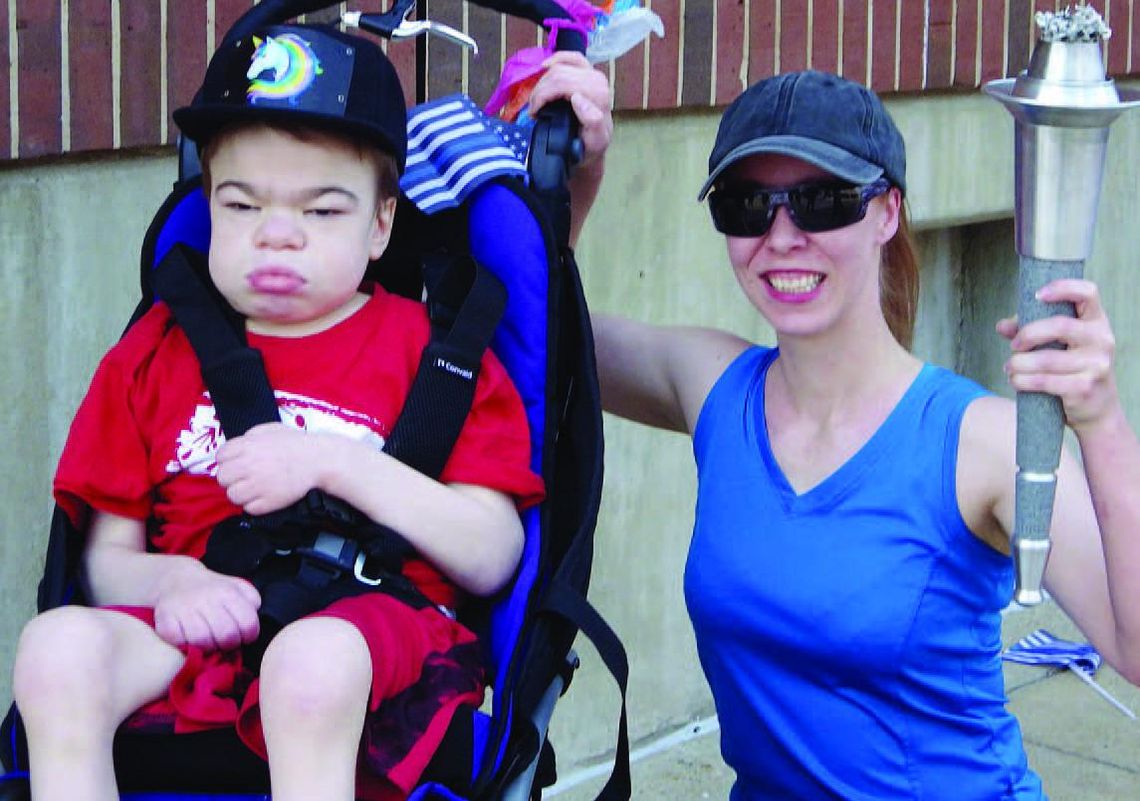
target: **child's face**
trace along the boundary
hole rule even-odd
[[[245,315],[251,331],[284,336],[299,336],[323,330],[351,315],[365,300],[357,291],[370,259],[379,258],[387,245],[395,208],[395,198],[379,199],[377,185],[377,166],[354,145],[332,137],[306,135],[305,140],[261,126],[239,129],[216,142],[209,162],[211,234],[209,269],[215,285],[237,311]]]

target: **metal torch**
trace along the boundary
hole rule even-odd
[[[1018,315],[1020,325],[1055,315],[1076,316],[1072,303],[1042,303],[1034,297],[1040,288],[1057,278],[1080,277],[1091,251],[1110,123],[1124,110],[1140,105],[1140,92],[1117,88],[1105,75],[1102,41],[1111,34],[1095,10],[1083,5],[1056,13],[1037,13],[1036,20],[1041,32],[1026,70],[1015,79],[990,81],[983,90],[1003,104],[1015,118],[1015,242],[1020,259]],[[1016,575],[1015,601],[1023,605],[1036,605],[1042,601],[1042,581],[1050,547],[1049,537],[1064,424],[1061,399],[1045,393],[1017,392],[1015,516],[1013,547]]]

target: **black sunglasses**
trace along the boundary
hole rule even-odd
[[[722,234],[737,237],[760,237],[769,230],[779,207],[785,205],[793,222],[802,231],[816,233],[840,229],[862,220],[872,199],[887,192],[891,185],[887,179],[880,178],[864,186],[843,182],[814,182],[778,189],[766,188],[750,184],[728,184],[713,191],[707,199],[715,228]]]

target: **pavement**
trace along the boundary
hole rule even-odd
[[[1068,670],[1004,663],[1009,708],[1020,720],[1030,764],[1041,777],[1050,801],[1140,801],[1140,721],[1131,719]],[[719,730],[714,719],[706,719],[649,741],[632,744],[633,801],[677,801],[727,799],[733,776],[719,757]],[[1003,640],[1008,646],[1037,628],[1045,628],[1060,638],[1082,642],[1086,640],[1055,604],[1048,602],[1032,609],[1011,608],[1004,617]],[[608,774],[608,766],[573,771],[544,793],[542,798],[560,801],[593,801]],[[1140,715],[1140,688],[1129,684],[1105,664],[1096,674],[1095,681],[1130,710]]]

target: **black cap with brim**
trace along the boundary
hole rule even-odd
[[[905,146],[900,133],[878,96],[866,87],[835,75],[809,70],[782,74],[760,81],[747,89],[724,111],[709,161],[709,175],[698,194],[701,200],[731,166],[750,156],[767,153],[781,154],[803,160],[852,183],[867,184],[882,176],[905,192]]]
[[[376,43],[323,26],[276,26],[255,37],[246,37],[226,44],[212,57],[202,86],[191,104],[174,112],[174,119],[184,135],[202,147],[218,130],[236,123],[255,122],[302,124],[369,143],[394,156],[401,174],[406,160],[406,105],[397,73]]]

